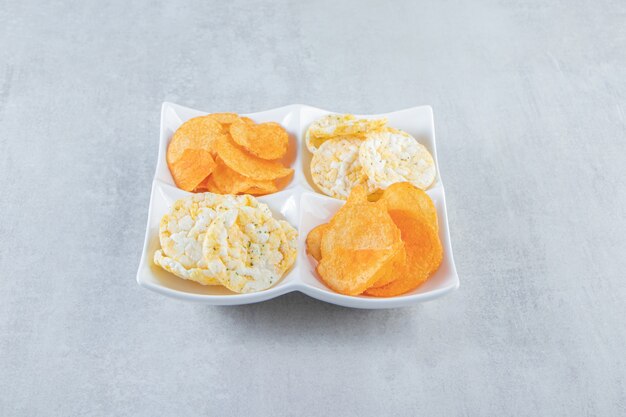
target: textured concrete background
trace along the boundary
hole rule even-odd
[[[280,3],[140,1],[98,2],[2,2],[0,18],[0,416],[43,415],[381,415],[617,415],[626,413],[626,272],[626,2],[620,1],[495,0],[455,2],[335,2]],[[442,174],[446,183],[451,232],[462,287],[454,295],[412,308],[388,311],[348,310],[293,294],[260,305],[220,308],[171,300],[139,288],[135,282],[157,149],[160,104],[164,99],[206,110],[256,111],[292,103],[304,103],[345,112],[383,112],[427,103],[434,107]]]

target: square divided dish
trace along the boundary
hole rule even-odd
[[[176,277],[153,263],[153,254],[159,247],[159,224],[162,217],[176,200],[191,194],[176,187],[171,176],[165,159],[167,145],[172,135],[185,120],[208,113],[165,102],[162,107],[158,160],[152,188],[147,227],[143,251],[136,279],[140,285],[168,296],[215,305],[237,305],[264,301],[292,291],[299,291],[320,300],[348,307],[372,309],[402,307],[437,298],[459,287],[459,281],[453,259],[448,227],[444,190],[437,161],[432,110],[429,106],[416,107],[386,114],[364,115],[360,117],[387,117],[390,126],[404,130],[411,134],[431,152],[437,167],[437,177],[434,183],[427,191],[436,206],[439,224],[439,235],[444,250],[443,261],[437,272],[427,281],[412,292],[391,298],[380,298],[364,296],[347,296],[334,292],[323,284],[315,274],[316,261],[305,253],[305,239],[310,230],[319,224],[327,222],[344,202],[321,194],[311,180],[309,167],[311,156],[303,140],[306,129],[313,120],[332,112],[304,105],[292,105],[266,111],[244,115],[258,122],[274,121],[281,124],[290,135],[290,149],[294,149],[291,165],[295,172],[292,180],[286,188],[277,193],[257,198],[269,206],[276,218],[288,220],[298,231],[298,256],[292,269],[276,284],[270,289],[256,293],[236,294],[220,286],[205,286]]]

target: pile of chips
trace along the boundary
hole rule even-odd
[[[154,263],[179,277],[206,285],[222,285],[234,292],[246,293],[264,290],[277,283],[295,262],[297,250],[296,246],[297,232],[287,221],[274,219],[269,207],[250,195],[221,195],[206,192],[195,194],[177,201],[161,220],[159,233],[161,248],[154,253]]]
[[[330,221],[311,230],[306,240],[307,253],[318,261],[317,272],[322,281],[332,289],[342,294],[390,297],[406,293],[416,288],[428,279],[441,265],[443,254],[442,246],[439,239],[436,209],[430,197],[422,190],[407,182],[393,184],[386,188],[377,202],[368,202],[366,187],[362,184],[355,186],[349,195],[346,202]]]
[[[380,193],[392,184],[400,182],[408,182],[423,190],[427,189],[435,180],[436,172],[434,160],[426,148],[408,133],[387,126],[387,119],[359,119],[352,115],[329,114],[311,123],[305,135],[307,147],[313,154],[310,167],[313,181],[322,192],[330,196],[345,200],[354,186],[361,185],[365,186],[368,195]]]
[[[241,117],[234,113],[216,113],[193,118],[183,123],[173,135],[167,149],[166,159],[170,171],[177,186],[185,191],[196,192],[208,191],[220,194],[241,194],[262,195],[276,192],[286,185],[293,173],[292,169],[284,165],[280,160],[286,155],[289,141],[289,135],[280,124],[272,122],[258,124],[246,117]]]

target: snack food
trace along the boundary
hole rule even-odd
[[[183,123],[173,135],[167,148],[166,159],[174,181],[179,188],[192,192],[214,192],[224,194],[240,194],[245,193],[261,195],[275,192],[287,185],[293,170],[274,160],[284,157],[288,149],[289,136],[283,127],[273,122],[257,124],[250,118],[240,116],[235,113],[215,113],[193,118]]]
[[[362,140],[354,137],[339,137],[324,141],[314,155],[311,161],[311,175],[314,182],[324,193],[330,196],[341,199],[346,199],[354,186],[361,184],[368,184],[368,180],[361,166],[359,158],[359,150]],[[369,191],[370,193],[375,191],[371,185]]]
[[[169,167],[173,178],[178,187],[186,191],[192,191],[198,187],[204,180],[207,176],[207,173],[211,174],[216,166],[215,162],[209,151],[202,149],[197,149],[187,148],[176,162]]]
[[[307,236],[305,244],[306,244],[306,250],[307,254],[311,255],[318,263],[321,259],[321,240],[324,232],[327,227],[327,224],[321,224],[312,229]]]
[[[425,191],[406,182],[396,183],[391,185],[382,193],[381,197],[387,204],[388,211],[409,211],[415,216],[424,216],[429,224],[438,230],[438,224],[436,208],[432,200]]]
[[[272,216],[266,205],[253,208],[249,207],[227,211],[215,219],[208,228],[203,248],[204,257],[207,263],[208,268],[217,278],[222,285],[235,292],[243,293],[265,290],[278,281],[283,272],[278,266],[284,256],[280,250],[281,242],[286,239],[284,231],[278,222]]]
[[[323,281],[332,289],[343,294],[352,295],[360,294],[375,283],[381,276],[379,271],[387,265],[389,260],[393,259],[404,246],[400,238],[400,232],[385,209],[384,203],[355,202],[350,201],[335,215],[323,231],[320,248],[321,258],[317,267],[318,273]]]
[[[268,160],[273,160],[281,158],[286,154],[289,137],[286,131],[277,123],[271,122],[259,124],[252,124],[241,120],[233,122],[230,126],[230,133],[235,143],[236,143],[252,154],[260,158]]]
[[[217,153],[219,157],[228,167],[244,176],[260,180],[273,180],[291,175],[294,169],[284,167],[280,162],[264,160],[248,153],[234,143],[230,137],[224,136],[217,144]]]
[[[220,195],[208,193],[193,195],[175,202],[168,213],[163,216],[160,223],[159,235],[161,248],[155,252],[154,263],[182,278],[198,282],[204,285],[215,285],[220,283],[208,270],[202,255],[202,246],[206,231],[211,222],[217,215],[217,208],[225,202],[229,207],[241,204],[248,204],[250,200],[244,200],[238,197]]]
[[[230,125],[235,122],[239,120],[240,120],[240,118],[238,114],[230,112],[225,112],[221,113],[216,113],[208,114],[206,117],[214,120],[218,122],[223,125]]]
[[[211,152],[215,149],[215,143],[223,134],[222,125],[217,121],[205,116],[190,119],[183,123],[176,131],[173,135],[167,148],[166,159],[169,167],[175,163],[183,154],[186,149],[202,149]]]
[[[345,203],[330,221],[311,230],[306,240],[307,252],[319,262],[316,270],[322,281],[335,291],[348,295],[364,294],[371,296],[389,297],[406,293],[416,288],[428,279],[438,268],[442,261],[443,251],[439,240],[436,211],[427,193],[407,182],[392,185],[382,193],[380,200],[374,203],[367,201],[364,185],[355,186]]]
[[[161,219],[160,234],[161,248],[154,253],[154,263],[182,278],[194,281],[204,285],[223,285],[235,292],[251,292],[264,290],[276,283],[295,262],[297,231],[286,221],[274,219],[269,207],[249,195],[238,196],[200,193],[176,201],[169,212]]]
[[[295,228],[290,225],[286,220],[279,220],[278,222],[285,235],[285,239],[282,240],[279,249],[283,257],[283,258],[277,265],[278,270],[283,274],[294,264],[297,256],[297,243],[298,233]]]
[[[386,119],[360,119],[352,115],[328,115],[312,123],[306,133],[306,145],[313,153],[310,169],[313,182],[326,194],[346,201],[330,221],[311,230],[306,240],[306,251],[316,261],[319,278],[330,288],[342,294],[388,297],[406,293],[421,285],[437,270],[442,260],[443,251],[439,240],[436,209],[430,197],[422,190],[430,186],[436,177],[434,160],[426,148],[408,133],[386,126]],[[297,232],[289,223],[274,218],[269,208],[252,197],[276,192],[290,180],[294,171],[282,163],[290,141],[287,132],[277,123],[258,123],[234,113],[216,113],[187,120],[173,135],[166,154],[168,166],[178,187],[199,194],[175,203],[170,213],[163,217],[160,232],[161,248],[154,253],[154,263],[180,277],[206,285],[222,285],[232,291],[243,293],[265,290],[278,282],[295,262]]]
[[[310,124],[305,137],[308,149],[313,153],[310,167],[312,180],[324,194],[340,199],[346,199],[351,189],[358,184],[365,184],[371,200],[375,201],[384,189],[394,183],[407,181],[425,190],[432,184],[436,176],[434,160],[426,148],[408,133],[391,127],[386,126],[386,119],[359,119],[352,115],[344,115],[330,114],[319,119]]]
[[[395,256],[389,259],[377,273],[376,279],[370,288],[376,288],[384,286],[391,282],[395,280],[398,272],[398,268],[402,267],[406,262],[406,246],[405,249],[397,252]]]
[[[407,181],[419,188],[424,189],[428,188],[435,179],[436,173],[434,161],[427,149],[408,133],[393,129],[369,133],[360,148],[359,157],[363,169],[374,186],[381,189],[385,189],[394,183]]]
[[[407,259],[403,266],[397,273],[398,278],[384,285],[364,291],[366,295],[390,297],[406,293],[416,288],[428,279],[431,274],[436,271],[442,260],[442,248],[435,230],[428,226],[428,224],[406,215],[406,212],[398,212],[392,215],[394,222],[400,229],[402,233],[402,238],[405,243]]]
[[[246,177],[231,169],[220,159],[218,158],[216,162],[216,166],[210,178],[220,192],[231,194],[242,194],[261,195],[276,192],[278,189],[275,182],[271,180],[256,180]]]
[[[194,191],[196,193],[209,192],[219,194],[229,194],[224,192],[219,188],[215,182],[215,178],[214,175],[210,175],[203,180],[196,188]],[[217,160],[216,162],[216,169],[217,167]]]
[[[336,137],[354,136],[363,138],[366,133],[371,131],[375,131],[384,127],[387,123],[387,119],[370,119],[358,118],[350,114],[330,114],[316,120],[310,125],[305,134],[306,145],[310,152],[315,153],[321,144],[327,140]]]

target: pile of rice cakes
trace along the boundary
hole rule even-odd
[[[181,278],[197,282],[203,285],[222,285],[235,293],[247,293],[265,290],[278,282],[295,262],[297,249],[297,232],[287,221],[274,219],[270,208],[250,195],[223,195],[206,192],[191,195],[175,202],[168,213],[161,219],[159,234],[161,248],[154,253],[154,263]]]
[[[406,132],[387,126],[387,119],[364,119],[349,115],[329,114],[311,123],[306,132],[305,137],[307,148],[313,155],[310,167],[312,179],[318,188],[325,194],[345,201],[353,187],[363,184],[368,195],[378,195],[392,184],[400,182],[408,182],[423,190],[427,189],[434,181],[436,177],[435,163],[429,151],[412,136]]]

